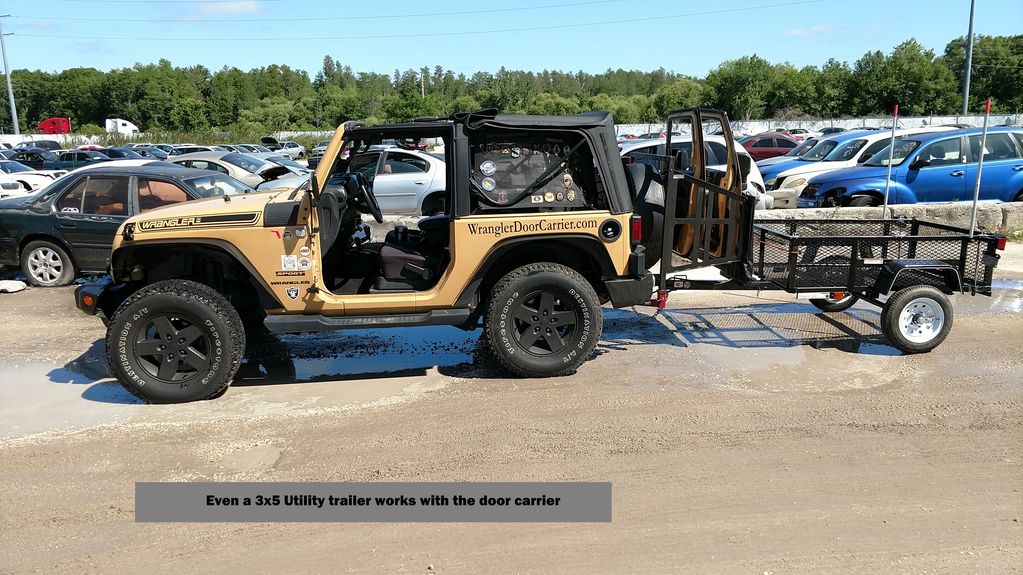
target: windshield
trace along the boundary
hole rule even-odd
[[[250,147],[254,148],[260,153],[272,153],[272,150],[264,146],[260,145],[256,145],[252,144],[254,145],[250,145]]]
[[[823,160],[839,145],[836,141],[826,140],[820,142],[807,152],[800,156],[799,160],[815,162]]]
[[[223,156],[220,160],[241,168],[250,173],[257,173],[266,167],[266,162],[254,157],[239,153],[231,153]]]
[[[329,145],[330,141],[329,140],[325,140],[320,142],[319,142],[316,147],[326,147]]]
[[[231,195],[250,192],[253,190],[241,182],[223,174],[215,173],[185,180],[198,194],[202,198],[216,197],[226,195]]]
[[[301,172],[305,172],[309,171],[307,168],[290,159],[291,158],[274,156],[267,158],[267,161],[282,166],[287,167],[293,170],[297,170]]]
[[[921,143],[915,140],[896,140],[894,151],[891,151],[892,155],[892,166],[900,165]],[[870,166],[887,166],[891,147],[891,143],[861,165]]]
[[[5,161],[0,164],[0,170],[6,173],[29,172],[34,170],[28,166],[15,161]]]
[[[847,161],[855,158],[860,149],[868,142],[864,139],[855,139],[845,142],[837,147],[822,160],[825,161]]]
[[[794,157],[798,157],[811,150],[818,142],[818,140],[811,138],[805,141],[795,148],[786,153],[785,156]]]

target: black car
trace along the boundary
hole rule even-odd
[[[118,227],[131,215],[179,202],[250,191],[246,185],[224,174],[175,166],[156,166],[93,168],[69,174],[31,196],[0,200],[0,265],[19,265],[29,284],[46,287],[67,285],[82,273],[105,272],[110,249]]]
[[[97,150],[112,159],[143,159],[143,156],[131,149],[122,147],[110,147]]]
[[[51,140],[30,140],[21,142],[17,147],[31,147],[44,149],[50,151],[54,151],[62,149],[61,143]]]
[[[57,161],[57,155],[50,151],[42,148],[30,147],[15,148],[14,153],[9,159],[17,161],[34,169],[39,170],[48,169],[53,166],[47,166]]]

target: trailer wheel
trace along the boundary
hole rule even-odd
[[[824,298],[813,298],[808,301],[822,311],[831,313],[844,311],[857,303],[859,297],[851,292],[833,292]]]
[[[947,336],[953,324],[953,309],[947,296],[939,290],[931,286],[918,285],[905,288],[890,296],[883,306],[881,316],[881,329],[888,341],[901,351],[908,354],[928,352],[938,346]]]
[[[107,363],[109,371],[129,392],[150,403],[178,403],[213,398],[224,391],[239,368],[245,347],[244,327],[236,310],[222,295],[207,286],[187,280],[168,280],[151,284],[134,293],[119,306],[110,319],[107,332]]]
[[[546,377],[566,375],[574,372],[591,354],[602,332],[602,313],[596,293],[588,281],[573,269],[553,263],[536,263],[520,267],[510,272],[497,282],[490,293],[484,325],[484,336],[496,359],[512,373],[525,377]]]

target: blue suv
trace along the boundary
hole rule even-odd
[[[898,139],[894,143],[889,204],[909,204],[921,202],[943,202],[972,200],[977,175],[981,130],[977,128],[906,136]],[[873,206],[882,204],[890,149],[886,147],[859,166],[843,169],[813,177],[803,190],[797,202],[798,207],[847,206]],[[1023,129],[999,127],[988,130],[981,182],[980,199],[990,201],[1023,201]]]

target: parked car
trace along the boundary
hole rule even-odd
[[[72,150],[56,154],[54,158],[45,162],[45,169],[66,170],[73,170],[88,165],[96,163],[109,161],[111,158],[104,153],[99,151],[87,150]]]
[[[164,160],[168,158],[169,156],[168,152],[159,147],[152,145],[145,146],[137,146],[132,148],[132,150],[144,158],[150,158]]]
[[[172,157],[170,162],[188,167],[215,171],[226,174],[245,183],[255,189],[285,188],[296,189],[309,179],[308,174],[294,174],[291,168],[252,155],[235,152],[198,152]]]
[[[386,213],[421,213],[428,216],[446,212],[446,165],[442,156],[414,150],[406,150],[393,147],[382,150],[374,150],[353,154],[349,161],[348,172],[361,172],[372,184],[373,195],[378,199],[381,210]]]
[[[783,155],[765,159],[756,162],[762,173],[764,173],[765,168],[781,163],[790,162],[810,150],[820,139],[811,137],[805,140],[796,147]]]
[[[170,156],[177,155],[182,153],[176,149],[174,145],[168,144],[153,144],[154,147],[159,149],[165,152]]]
[[[777,132],[769,132],[746,137],[738,141],[750,154],[752,158],[756,161],[783,155],[787,153],[798,146],[799,142],[793,138]]]
[[[252,153],[269,154],[273,153],[273,150],[263,145],[259,144],[240,144],[244,147],[252,150]]]
[[[248,186],[225,175],[178,167],[107,167],[69,175],[30,196],[0,200],[0,265],[18,265],[31,285],[47,287],[66,285],[83,273],[105,273],[113,237],[118,228],[129,216],[179,202],[250,191]]]
[[[809,137],[815,136],[810,131],[802,128],[779,128],[774,131],[776,132],[788,136],[798,141],[802,141]]]
[[[61,144],[52,140],[28,140],[20,143],[15,147],[34,148],[39,148],[51,151],[58,150],[62,148]]]
[[[140,159],[144,157],[135,151],[125,147],[111,147],[98,150],[98,151],[104,154],[111,159]]]
[[[42,169],[52,169],[52,166],[46,165],[57,161],[57,155],[45,149],[32,147],[23,147],[12,150],[14,152],[9,159],[16,161],[33,169],[41,170]]]
[[[977,179],[980,153],[981,128],[920,134],[904,137],[896,141],[892,150],[887,145],[858,167],[839,170],[813,177],[801,193],[799,207],[813,207],[837,205],[860,206],[878,205],[882,204],[890,152],[892,156],[888,200],[890,204],[960,201],[971,200]],[[990,129],[987,135],[979,199],[986,201],[1023,201],[1023,130],[999,127]]]
[[[809,179],[819,174],[854,166],[866,161],[890,142],[891,132],[847,132],[821,140],[813,149],[799,158],[792,165],[786,164],[777,165],[767,178],[767,189],[775,198],[775,206],[781,208],[792,208],[797,207],[799,195],[807,184]],[[946,131],[950,129],[941,127],[896,130],[896,137],[939,131]]]
[[[182,145],[173,146],[177,153],[176,155],[180,155],[201,152],[227,152],[228,150],[219,146],[198,145],[192,144],[182,144]]]
[[[11,182],[15,184],[17,193],[11,193],[11,186],[3,186],[0,190],[0,197],[7,197],[11,195],[25,194],[50,184],[66,172],[62,170],[35,170],[19,162],[7,160],[0,160],[0,182]]]
[[[318,165],[320,159],[325,152],[330,140],[323,140],[318,143],[310,152],[307,164],[309,169],[315,169]]]
[[[305,157],[307,153],[307,151],[305,147],[293,141],[285,141],[280,142],[281,148],[276,151],[293,159],[301,159]]]
[[[667,139],[645,140],[638,139],[633,141],[618,144],[621,155],[627,162],[644,163],[649,163],[660,169],[657,165],[660,157],[666,154]],[[740,156],[746,156],[750,165],[750,170],[746,177],[747,193],[759,197],[755,209],[770,209],[773,205],[773,199],[766,192],[764,181],[757,166],[743,146],[737,142],[733,145]],[[712,135],[705,136],[707,163],[710,168],[723,169],[725,165],[725,159],[727,151],[723,137]],[[683,151],[687,154],[691,154],[691,139],[684,136],[672,137],[672,149]]]
[[[822,136],[834,135],[846,131],[846,129],[842,127],[837,127],[831,126],[833,127],[827,127],[823,128],[819,131]]]

